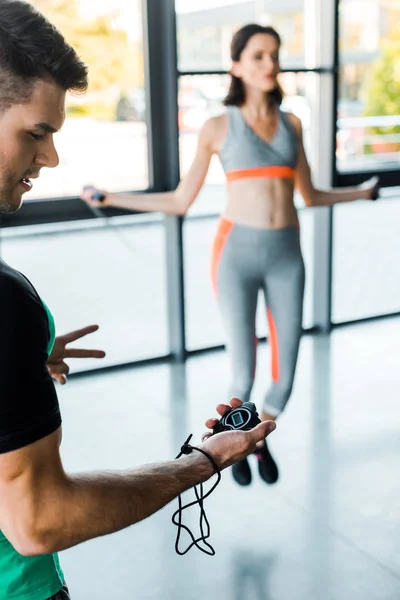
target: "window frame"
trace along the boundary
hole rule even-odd
[[[174,0],[142,0],[143,36],[147,109],[146,114],[150,187],[141,193],[161,192],[175,189],[180,179],[179,157],[178,102],[178,86],[180,77],[198,75],[227,75],[227,70],[183,71],[178,70],[176,17]],[[186,344],[185,309],[184,303],[185,287],[183,264],[184,259],[183,242],[183,219],[179,216],[157,216],[145,213],[137,214],[127,211],[107,208],[103,214],[117,226],[119,222],[138,225],[147,219],[165,227],[166,239],[165,253],[167,289],[169,340],[169,354],[162,357],[156,357],[116,366],[81,372],[77,376],[134,365],[140,366],[158,361],[184,360],[189,356],[221,348],[209,347],[188,351]],[[329,66],[290,68],[281,69],[283,73],[313,73],[320,77],[326,76],[331,83],[333,110],[326,117],[332,132],[329,148],[329,154],[326,179],[330,179],[330,184],[338,187],[356,184],[370,175],[379,173],[383,186],[392,186],[400,173],[400,169],[383,169],[371,172],[340,173],[337,168],[336,143],[338,126],[337,117],[340,63],[339,48],[339,0],[330,0],[330,8],[334,11],[335,19],[326,19],[320,35],[328,34],[332,36],[334,48],[330,48],[332,59],[321,63]],[[0,221],[1,228],[25,227],[30,226],[49,226],[63,224],[67,230],[78,226],[83,221],[98,226],[101,220],[77,197],[30,200],[17,214],[1,216]],[[314,297],[318,299],[316,325],[308,331],[328,331],[343,324],[332,322],[332,243],[333,209],[319,209],[314,245],[318,261],[314,267],[316,279]],[[216,213],[189,216],[190,219],[215,219]],[[320,7],[322,0],[313,0],[315,7]]]
[[[336,108],[335,121],[335,150],[333,155],[334,163],[334,182],[337,187],[344,187],[356,185],[369,178],[376,175],[380,177],[381,187],[393,187],[397,186],[400,179],[400,168],[382,166],[376,169],[354,170],[346,172],[340,172],[338,168],[338,163],[336,155],[336,140],[339,129],[338,124],[339,85],[339,81],[342,65],[340,58],[340,4],[341,0],[335,0],[336,5],[335,30],[335,59],[334,63],[335,71],[335,104]]]

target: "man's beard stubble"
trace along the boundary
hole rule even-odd
[[[11,188],[10,191],[3,189],[0,192],[0,214],[12,214],[18,211],[21,206],[21,201],[17,207],[11,200],[12,194]]]
[[[10,204],[3,204],[0,199],[0,216],[3,215],[10,215],[18,211],[20,207],[11,206]]]

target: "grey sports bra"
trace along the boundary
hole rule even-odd
[[[236,106],[227,106],[228,130],[224,144],[219,154],[220,160],[226,174],[228,182],[248,178],[287,178],[294,179],[299,150],[299,140],[295,130],[286,113],[278,108],[278,130],[269,144],[256,134],[246,122],[240,108]]]

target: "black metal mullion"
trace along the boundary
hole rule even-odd
[[[338,177],[336,151],[338,127],[337,123],[338,113],[339,89],[340,64],[339,43],[339,6],[340,0],[335,0],[334,32],[334,55],[333,74],[334,78],[333,93],[333,103],[334,109],[332,117],[333,121],[332,158],[331,156],[332,162],[332,183],[334,187],[337,185],[337,175]]]
[[[147,84],[148,142],[149,152],[149,160],[154,193],[174,189],[174,185],[179,181],[179,154],[177,112],[177,78],[176,63],[177,59],[175,14],[173,0],[142,0],[145,56],[145,77]]]
[[[337,161],[336,157],[337,135],[337,120],[338,110],[339,88],[339,25],[339,4],[340,0],[335,0],[334,31],[333,68],[333,100],[332,129],[331,174],[332,187],[336,187],[338,183]],[[329,272],[328,277],[328,283],[329,287],[328,296],[328,301],[329,329],[331,330],[333,326],[332,318],[333,310],[333,250],[334,228],[334,208],[330,206],[329,213],[329,258],[327,267]]]
[[[133,361],[94,368],[70,373],[68,379],[72,379],[83,378],[101,375],[105,375],[109,373],[140,368],[141,369],[169,363],[173,360],[173,356],[171,354],[167,355],[156,356],[151,358],[139,359]]]
[[[382,320],[393,319],[400,319],[400,312],[396,311],[382,314],[375,315],[367,317],[362,317],[358,319],[343,321],[334,322],[332,326],[334,330],[335,329],[340,328],[350,327],[354,325],[359,325]]]
[[[142,0],[146,45],[147,49],[146,74],[149,87],[148,105],[149,109],[149,140],[154,190],[162,192],[175,190],[180,181],[179,154],[179,136],[177,107],[178,101],[177,52],[176,17],[174,0]],[[165,218],[166,256],[166,276],[170,351],[177,360],[183,361],[186,355],[185,340],[184,279],[183,261],[182,217],[168,214]]]
[[[112,372],[121,371],[127,369],[152,367],[163,364],[170,364],[174,358],[171,354],[147,359],[139,359],[135,361],[102,367],[78,372],[74,372],[69,375],[69,379],[82,378],[103,375]],[[356,320],[337,323],[333,323],[332,329],[337,329],[349,327],[366,323],[390,319],[400,318],[400,313],[389,313],[387,314],[361,318]],[[217,345],[191,350],[187,352],[187,358],[195,357],[201,355],[216,352],[225,351],[225,345]],[[303,330],[303,335],[313,335],[319,332],[318,328],[312,328]],[[261,338],[261,343],[265,342],[267,338]]]
[[[400,178],[400,169],[381,168],[383,169],[375,169],[350,172],[337,172],[337,185],[340,187],[347,187],[357,185],[369,178],[375,175],[378,175],[380,180],[380,185],[383,187],[395,187],[399,186]]]
[[[132,215],[132,211],[128,211],[121,209],[108,207],[103,209],[92,210],[88,205],[76,197],[67,198],[50,199],[39,201],[26,201],[18,212],[11,214],[7,214],[1,215],[1,227],[5,228],[47,224],[86,220],[93,219],[103,216],[108,218],[116,216]]]
[[[321,67],[312,68],[300,67],[295,67],[291,68],[284,68],[280,70],[280,73],[308,73],[325,74],[329,74],[333,72],[333,68]],[[178,77],[192,76],[203,75],[201,76],[214,75],[228,75],[229,71],[222,69],[214,69],[212,70],[194,70],[178,71]]]

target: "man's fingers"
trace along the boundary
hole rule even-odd
[[[71,348],[65,350],[65,358],[96,358],[100,359],[106,356],[105,352],[101,350],[95,350],[77,349]]]
[[[235,397],[233,397],[230,401],[230,406],[233,408],[237,408],[243,404],[243,402],[239,399]]]
[[[95,332],[99,329],[99,325],[91,325],[75,331],[74,331],[61,336],[65,343],[69,343],[73,341],[75,341],[87,335]]]
[[[51,375],[55,377],[59,375],[68,375],[70,370],[69,366],[66,363],[62,362],[61,363],[53,364],[49,364],[48,367],[51,374]]]
[[[231,409],[231,406],[223,404],[221,404],[216,407],[216,409],[217,413],[221,416],[222,416]]]
[[[213,429],[217,423],[218,421],[218,419],[214,418],[210,418],[212,419],[208,419],[205,424],[208,429]]]
[[[202,441],[203,442],[210,438],[213,435],[210,431],[209,433],[205,433],[203,434],[201,439]]]
[[[274,431],[276,427],[276,423],[273,421],[266,421],[258,425],[251,431],[251,435],[253,436],[255,443],[262,440],[266,437],[273,431]],[[208,429],[213,429],[217,423],[218,419],[212,418],[207,420],[205,424]],[[212,433],[208,433],[208,437],[212,435]]]
[[[222,417],[224,414],[233,408],[237,408],[243,404],[243,402],[237,398],[232,398],[229,405],[225,404],[221,404],[217,406],[216,410],[218,414]],[[218,420],[213,418],[206,420],[206,426],[210,428],[214,427]]]
[[[250,433],[252,434],[253,440],[256,443],[265,439],[271,432],[275,430],[277,424],[273,421],[264,421],[256,426]]]
[[[222,416],[228,411],[232,409],[233,408],[237,408],[239,407],[244,403],[239,399],[235,397],[230,400],[230,404],[229,405],[223,404],[218,405],[216,409],[218,413]]]

